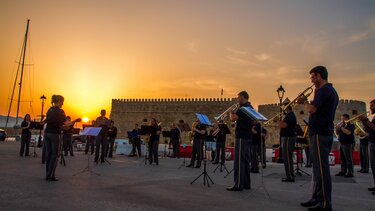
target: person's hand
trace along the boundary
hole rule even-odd
[[[308,101],[307,97],[303,95],[302,95],[300,96],[296,99],[297,104],[298,103],[299,104],[303,104]]]

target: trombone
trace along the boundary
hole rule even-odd
[[[308,98],[313,92],[313,88],[311,88],[315,85],[311,85],[311,86],[307,88],[303,91],[299,93],[297,97],[286,105],[284,107],[281,112],[276,115],[268,120],[268,121],[264,123],[264,125],[268,125],[277,120],[281,118],[286,111],[287,108],[290,107],[294,108],[297,104],[302,104],[298,101],[302,99],[304,99],[306,102]]]
[[[239,107],[239,103],[235,103],[237,104],[234,104],[227,109],[221,114],[218,116],[217,116],[213,118],[217,121],[224,120],[228,115],[230,113],[238,109]]]
[[[344,121],[344,123],[345,125],[350,124],[354,124],[355,128],[355,135],[356,135],[361,139],[365,138],[367,135],[365,130],[362,125],[361,127],[361,122],[359,118],[363,116],[369,116],[371,115],[370,111],[368,111],[360,114],[351,118],[351,119]]]

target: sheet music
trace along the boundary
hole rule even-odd
[[[100,132],[102,128],[100,127],[86,127],[81,133],[81,135],[94,136],[98,136],[98,135]]]
[[[248,116],[252,119],[254,120],[261,121],[265,121],[269,120],[260,113],[250,107],[241,107],[240,110],[242,111]]]

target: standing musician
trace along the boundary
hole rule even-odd
[[[341,121],[340,123],[336,125],[335,129],[338,136],[338,139],[340,143],[340,151],[341,167],[341,171],[334,176],[337,176],[354,177],[353,172],[354,171],[352,154],[353,152],[353,145],[355,144],[354,135],[354,129],[355,129],[354,125],[350,123],[350,122],[346,124],[345,121],[349,120],[349,115],[344,113],[341,117]]]
[[[102,109],[101,112],[101,116],[98,117],[95,122],[95,126],[97,127],[101,127],[101,129],[98,135],[95,140],[95,158],[94,162],[98,164],[99,152],[101,147],[101,154],[100,159],[101,157],[101,163],[104,163],[105,161],[105,156],[107,145],[108,145],[107,140],[108,132],[108,128],[110,124],[110,120],[109,119],[105,117],[106,113],[106,110]]]
[[[31,119],[29,114],[26,114],[23,121],[22,120],[21,127],[22,130],[21,135],[21,146],[19,154],[22,157],[25,151],[25,156],[29,156],[29,146],[31,138],[31,133],[30,128],[31,122],[30,118]]]
[[[170,132],[171,136],[170,139],[172,144],[173,150],[173,158],[179,158],[180,156],[180,131],[175,123],[173,123]]]
[[[190,163],[187,167],[194,167],[195,161],[196,160],[197,160],[197,164],[196,164],[195,168],[200,168],[202,159],[203,159],[203,145],[207,134],[206,127],[205,125],[201,124],[199,120],[196,120],[196,124],[192,124],[195,125],[197,125],[196,126],[192,128],[193,134],[193,141],[192,154],[191,158]]]
[[[251,189],[250,170],[249,161],[250,163],[250,155],[251,139],[252,135],[251,133],[251,129],[253,125],[253,120],[249,117],[242,111],[239,109],[236,111],[232,111],[230,114],[230,121],[235,122],[236,120],[235,136],[234,169],[234,186],[226,189],[229,191],[241,191],[244,189]],[[252,107],[250,103],[248,102],[249,98],[249,94],[245,91],[241,91],[238,95],[237,99],[239,106],[244,107]]]
[[[108,143],[106,153],[105,152],[106,157],[112,158],[113,157],[113,153],[114,143],[117,136],[117,127],[114,126],[114,121],[111,120],[110,123],[110,125],[108,129]]]
[[[284,166],[285,168],[286,178],[282,178],[282,182],[293,182],[295,181],[294,177],[293,160],[293,153],[294,147],[296,140],[296,128],[297,120],[295,115],[290,105],[286,109],[286,114],[283,120],[279,122],[280,134],[282,143],[282,147],[283,153],[282,151]]]
[[[262,140],[261,128],[261,124],[258,122],[256,122],[252,128],[252,135],[251,154],[251,159],[250,172],[255,173],[259,173],[260,149]]]
[[[262,134],[261,151],[261,158],[262,168],[266,168],[266,143],[265,143],[267,135],[267,131],[266,128],[262,127],[262,131],[261,129]]]
[[[55,177],[55,172],[57,164],[60,151],[61,141],[61,132],[62,128],[73,126],[75,122],[66,121],[65,112],[61,109],[64,103],[64,98],[60,95],[53,95],[51,99],[52,99],[52,107],[47,111],[46,118],[42,123],[46,123],[47,125],[44,132],[44,143],[46,146],[46,181],[58,181],[58,178]]]
[[[142,156],[141,149],[141,140],[139,135],[140,131],[139,127],[138,129],[138,124],[135,124],[135,126],[131,133],[133,135],[129,138],[131,138],[132,146],[132,153],[127,157],[134,157],[136,153],[136,149],[138,152],[138,157],[140,157]]]
[[[158,158],[158,151],[160,136],[161,132],[161,128],[158,124],[156,119],[152,117],[151,122],[151,130],[149,146],[149,163],[152,164],[153,162],[153,161],[157,164],[155,165],[159,165]]]
[[[224,131],[220,130],[220,125],[224,125],[224,124],[223,120],[220,120],[218,125],[218,129],[219,131],[216,135],[216,151],[215,162],[214,160],[213,164],[218,164],[220,158],[220,163],[223,164],[225,163],[225,157],[226,139],[226,131]]]
[[[72,126],[65,129],[63,129],[63,144],[64,156],[67,156],[69,150],[70,156],[74,156],[73,151],[72,136],[73,138],[73,124]],[[72,117],[68,116],[66,117],[66,121],[70,122]]]
[[[328,83],[328,72],[325,66],[317,66],[309,71],[311,80],[315,87],[314,99],[310,104],[307,100],[306,97],[299,99],[299,103],[304,102],[306,111],[309,113],[309,136],[311,144],[310,148],[313,167],[313,177],[314,185],[312,197],[309,201],[301,203],[301,206],[310,207],[309,210],[332,210],[331,196],[332,188],[332,184],[329,166],[329,153],[330,153],[333,141],[334,125],[334,118],[339,99],[338,95],[331,83]]]
[[[368,132],[368,138],[370,145],[370,158],[371,166],[374,182],[375,184],[375,119],[374,117],[371,121],[365,116],[361,116],[360,119]],[[375,114],[375,99],[373,99],[370,103],[370,108],[371,114]],[[372,194],[375,195],[375,187],[368,188],[369,191],[372,191]]]

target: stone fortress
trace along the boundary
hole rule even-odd
[[[199,113],[206,114],[213,123],[214,117],[219,115],[236,102],[236,98],[200,98],[186,99],[113,99],[110,117],[115,123],[115,125],[118,129],[118,138],[127,138],[127,131],[131,131],[137,122],[140,126],[143,120],[154,118],[161,122],[161,126],[163,130],[170,130],[171,123],[178,123],[181,119],[190,126],[196,119],[195,113]],[[341,114],[348,113],[351,117],[366,111],[366,103],[355,100],[340,100],[337,110],[335,123],[339,123]],[[275,122],[266,127],[268,133],[266,142],[267,148],[279,143],[279,131]],[[258,105],[258,111],[268,118],[275,116],[279,111],[279,104]],[[303,120],[308,119],[308,115],[304,110],[304,105],[299,105],[293,110],[297,116],[297,120],[303,129],[305,125]],[[233,134],[227,136],[227,146],[233,146],[234,140],[234,125],[226,118],[226,122]],[[183,132],[182,137],[183,143],[190,144],[187,132]],[[166,139],[161,137],[160,144]]]

